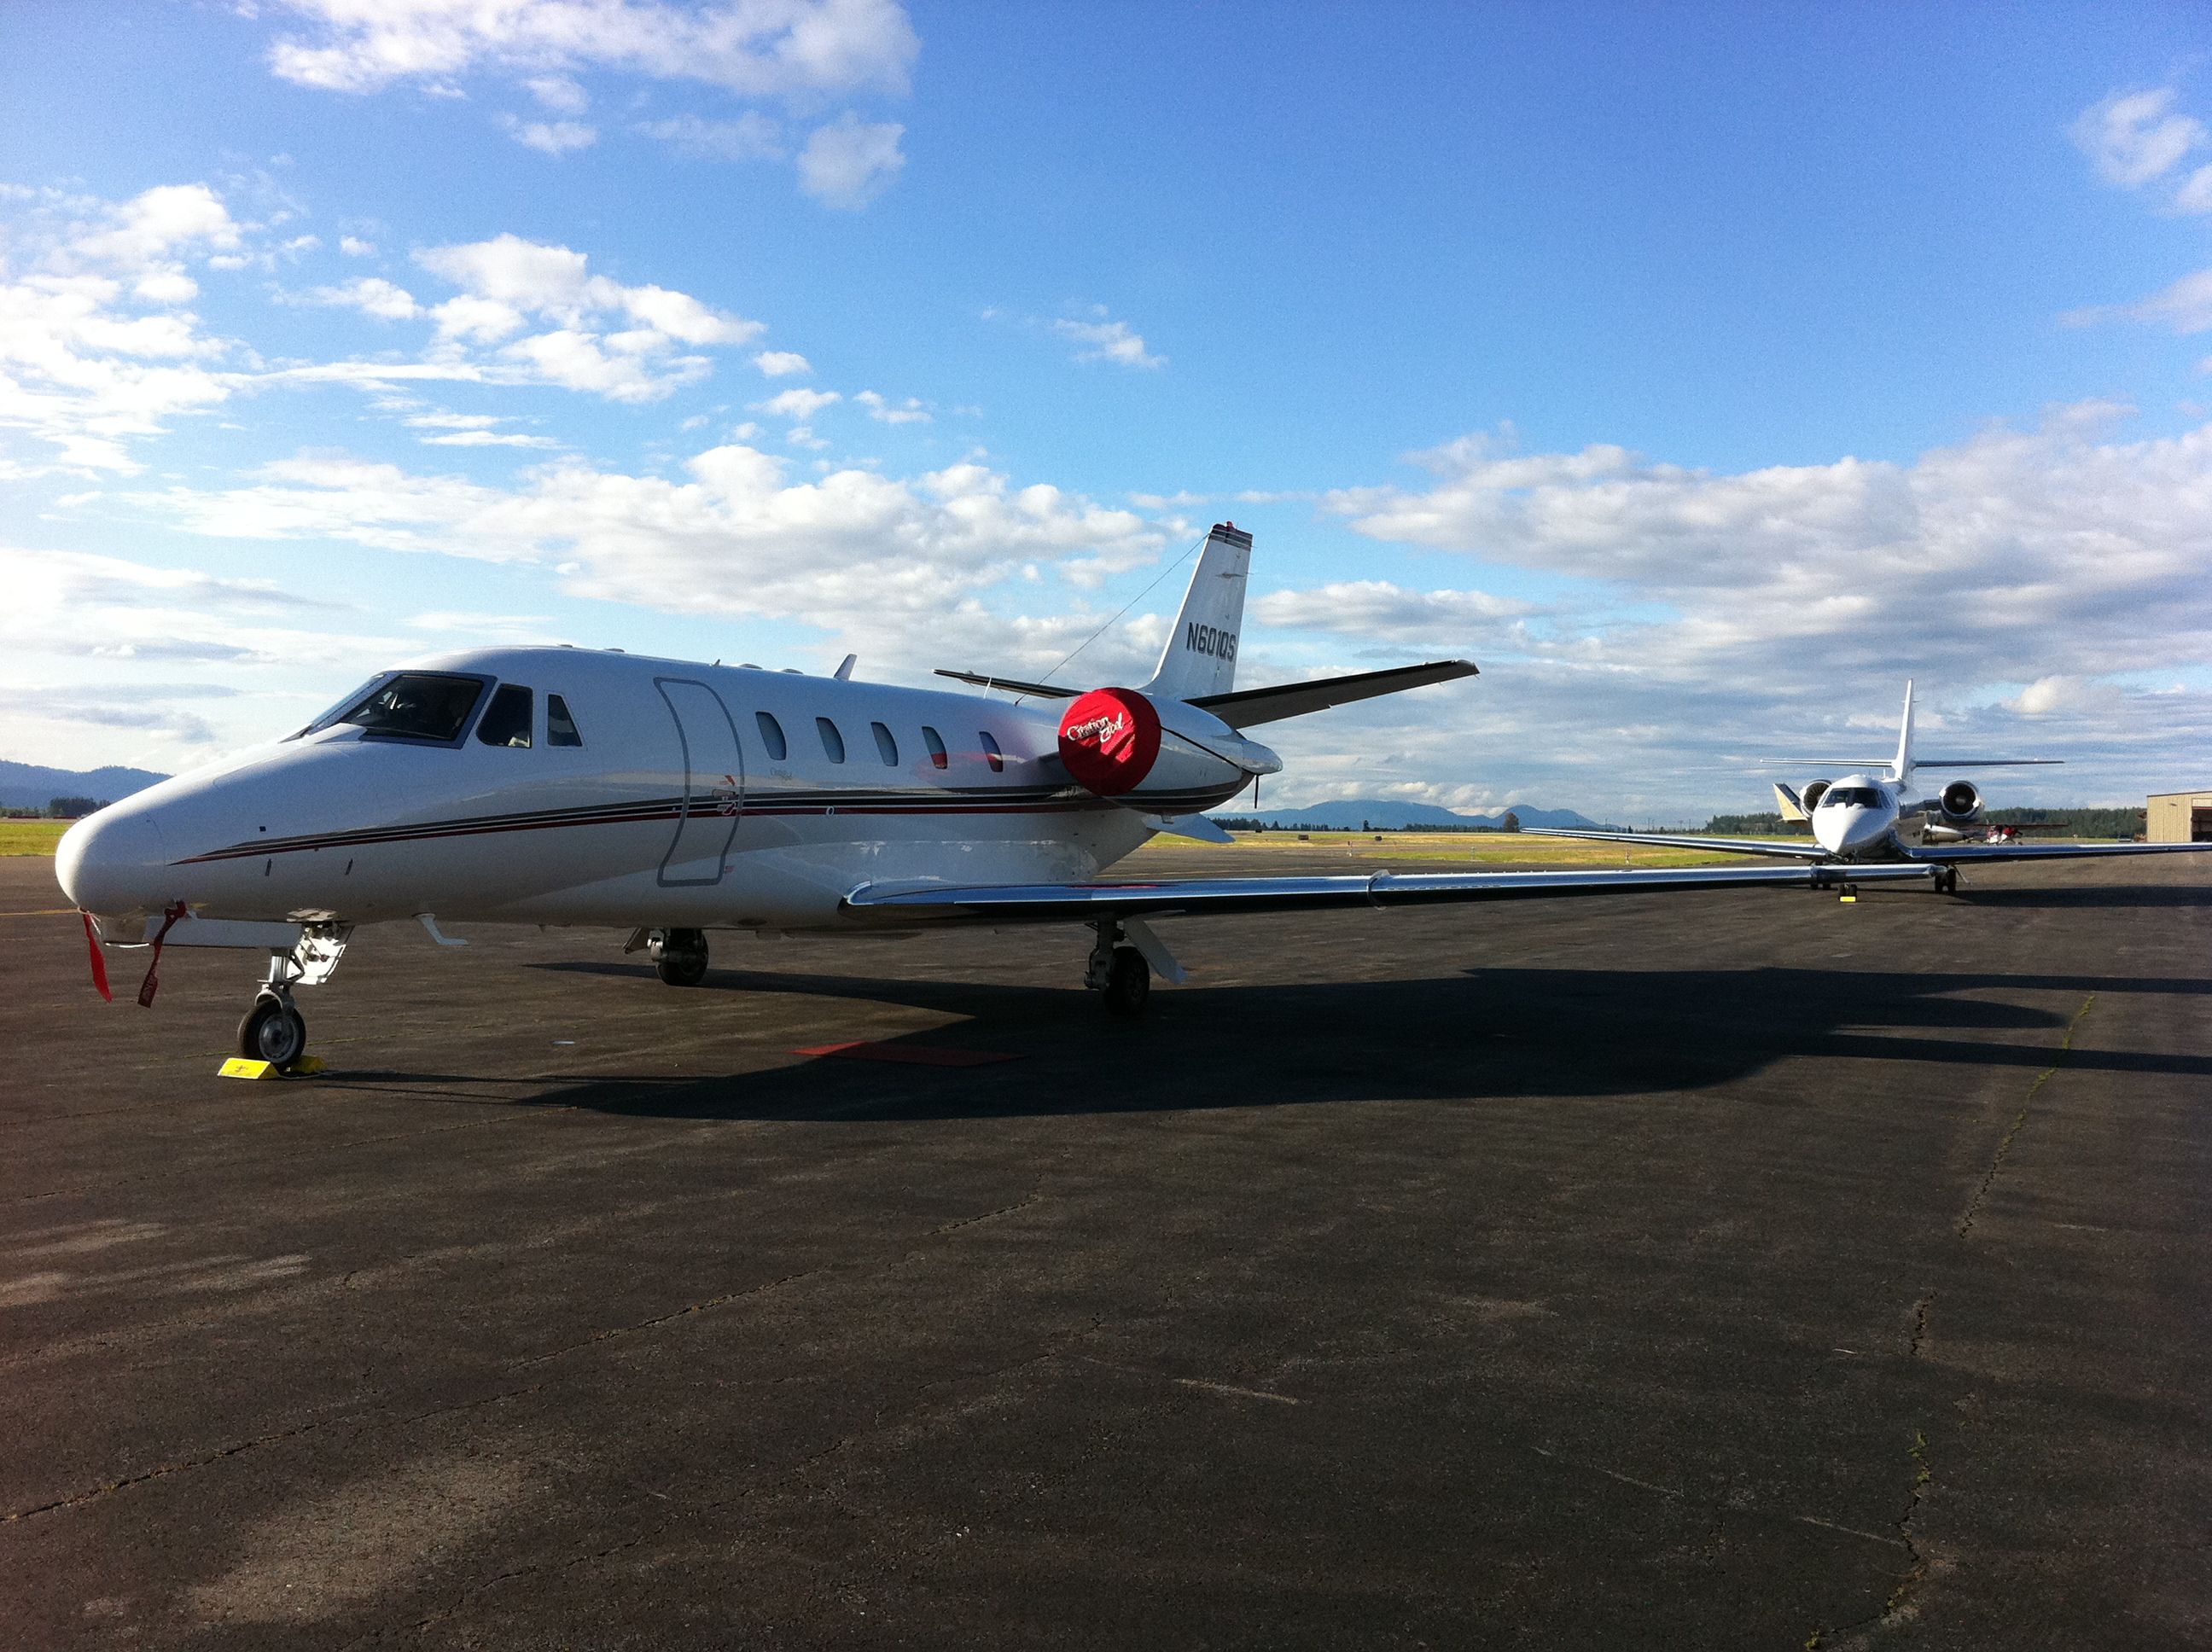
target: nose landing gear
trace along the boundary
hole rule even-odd
[[[289,952],[270,952],[269,970],[236,1033],[239,1054],[250,1060],[265,1061],[279,1072],[292,1072],[302,1063],[307,1043],[307,1026],[291,996],[294,986],[319,986],[333,974],[349,938],[350,926],[320,922],[304,925],[299,944]]]
[[[1933,876],[1933,887],[1937,893],[1947,895],[1956,895],[1960,886],[1960,874],[1957,867],[1946,865],[1939,868]]]
[[[236,1033],[239,1054],[250,1059],[265,1061],[280,1071],[289,1071],[301,1059],[307,1046],[307,1031],[303,1017],[291,1001],[288,987],[261,995],[242,1019]]]
[[[1143,1013],[1151,989],[1152,968],[1138,948],[1124,941],[1121,924],[1109,920],[1093,925],[1097,938],[1089,956],[1085,976],[1085,986],[1102,993],[1102,1001],[1109,1013],[1122,1018],[1135,1018]]]

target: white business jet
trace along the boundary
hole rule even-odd
[[[58,848],[57,875],[84,919],[96,985],[106,994],[105,948],[138,945],[152,953],[139,1000],[150,1003],[164,944],[265,950],[270,969],[238,1030],[241,1054],[284,1069],[300,1061],[307,1037],[292,990],[328,980],[357,926],[413,920],[441,942],[440,920],[611,927],[650,955],[665,982],[693,986],[706,974],[708,930],[866,935],[952,923],[1087,925],[1096,932],[1085,981],[1119,1014],[1141,1010],[1153,975],[1185,978],[1150,920],[1171,916],[1764,885],[1830,887],[1841,878],[1824,866],[1101,881],[1100,872],[1160,832],[1226,841],[1200,814],[1282,766],[1247,728],[1476,673],[1454,659],[1252,690],[1233,688],[1251,536],[1224,524],[1210,531],[1156,674],[1142,687],[1070,688],[946,671],[986,694],[910,689],[832,677],[568,648],[498,648],[447,654],[382,672],[297,732],[136,794],[73,826]],[[1853,869],[1852,878],[1924,878],[1925,866]]]
[[[2071,859],[2212,850],[2212,844],[2024,844],[2002,837],[1992,839],[1980,790],[1971,780],[1954,780],[1933,797],[1911,799],[1916,771],[2057,765],[2057,759],[1921,759],[1913,753],[1913,683],[1907,682],[1896,752],[1893,757],[1766,760],[1851,769],[1838,780],[1814,780],[1798,791],[1778,781],[1773,788],[1783,819],[1811,825],[1810,844],[1711,836],[1547,829],[1535,835],[1662,847],[1692,847],[1798,860],[1851,870],[1854,879],[1877,865],[1915,865],[1929,869],[1936,890],[1955,894],[1962,865],[2015,860]]]

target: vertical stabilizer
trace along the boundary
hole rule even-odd
[[[1910,780],[1913,767],[1911,747],[1913,720],[1913,682],[1908,678],[1905,695],[1897,751],[1892,765],[1893,777],[1901,783]]]
[[[1144,691],[1157,696],[1183,700],[1197,695],[1224,693],[1232,689],[1252,540],[1250,534],[1224,523],[1211,529],[1154,677]]]

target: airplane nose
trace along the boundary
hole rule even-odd
[[[74,905],[102,914],[123,915],[157,908],[169,898],[162,886],[170,865],[159,825],[148,812],[102,810],[71,826],[56,847],[56,873],[63,891]]]

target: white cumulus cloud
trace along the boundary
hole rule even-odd
[[[828,205],[842,210],[857,210],[883,193],[903,167],[906,160],[898,145],[904,129],[896,124],[864,122],[849,111],[837,119],[814,130],[799,155],[797,162],[801,189]]]
[[[1074,356],[1078,361],[1103,361],[1136,368],[1157,368],[1165,364],[1166,357],[1149,352],[1144,337],[1123,321],[1106,319],[1060,319],[1050,323],[1054,331],[1086,347]]]

